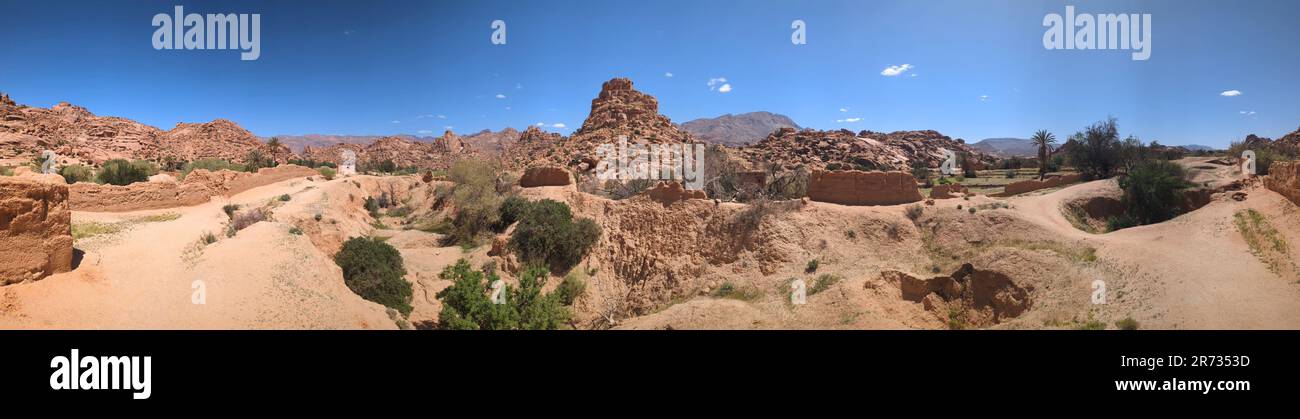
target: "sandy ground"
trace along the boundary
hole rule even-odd
[[[304,236],[290,234],[288,224],[262,221],[228,239],[222,232],[226,217],[221,208],[227,203],[258,207],[285,193],[299,199],[313,182],[296,179],[250,190],[227,199],[215,199],[204,206],[125,213],[73,213],[73,222],[118,222],[159,214],[180,214],[178,220],[134,223],[127,231],[79,240],[75,246],[85,254],[74,271],[0,289],[0,328],[147,329],[391,329],[396,327],[383,306],[366,301],[345,288],[340,269]],[[212,232],[222,239],[205,247],[198,244],[204,232]],[[199,280],[206,294],[202,305],[193,302]]]
[[[524,197],[567,201],[579,215],[622,226],[608,231],[604,249],[580,266],[592,272],[586,293],[574,307],[581,319],[597,319],[639,291],[661,301],[650,311],[616,317],[616,329],[944,329],[952,325],[921,304],[901,299],[897,285],[881,283],[882,271],[902,271],[918,278],[950,274],[961,262],[1004,273],[1029,290],[1034,303],[1026,313],[991,328],[1072,328],[1091,318],[1108,323],[1131,316],[1146,329],[1300,329],[1300,286],[1296,278],[1272,272],[1250,249],[1233,223],[1233,214],[1248,207],[1264,215],[1289,243],[1300,243],[1300,214],[1294,204],[1260,186],[1249,187],[1246,201],[1222,199],[1163,223],[1096,235],[1076,229],[1063,215],[1062,203],[1115,189],[1115,182],[1108,179],[1001,199],[984,196],[939,200],[915,223],[904,215],[909,206],[863,207],[807,202],[769,216],[762,243],[734,254],[686,255],[653,259],[658,246],[680,246],[671,236],[631,242],[626,249],[612,244],[632,240],[633,224],[645,222],[681,223],[708,222],[706,215],[691,212],[715,206],[710,202],[675,215],[651,205],[618,211],[618,203],[576,192],[573,187],[530,188]],[[360,235],[382,237],[401,252],[414,293],[409,323],[429,325],[443,308],[434,295],[451,283],[437,277],[442,269],[465,257],[476,267],[503,259],[486,256],[488,248],[439,247],[440,236],[403,227],[401,219],[384,217],[379,229],[360,207],[360,199],[384,189],[416,207],[427,207],[434,186],[398,178],[362,177],[329,181],[289,180],[195,207],[113,214],[73,212],[73,222],[125,223],[129,229],[76,241],[83,258],[73,272],[0,288],[0,328],[173,329],[341,329],[398,327],[383,306],[365,301],[347,289],[329,255],[345,238]],[[610,259],[643,258],[693,276],[647,292],[654,276],[637,280],[620,277]],[[274,221],[258,223],[230,238],[223,236],[225,203],[274,207]],[[810,282],[823,273],[843,278],[797,306],[789,303],[789,282],[798,277]],[[1232,171],[1209,167],[1194,173],[1198,182],[1221,183]],[[753,294],[753,298],[721,298],[714,292],[726,282]],[[1106,282],[1107,304],[1091,304],[1091,283],[1098,278]],[[205,304],[193,303],[195,281],[203,281]],[[1079,249],[1095,250],[1095,260],[1066,257]],[[205,246],[198,243],[203,232],[215,233],[221,240]],[[711,212],[739,210],[742,204],[721,203]],[[822,262],[816,274],[804,273],[807,260]],[[147,217],[174,214],[179,218],[146,222]],[[290,202],[272,202],[281,194],[290,194]],[[290,234],[293,225],[307,230],[305,234]],[[678,232],[690,239],[702,230]],[[979,214],[967,214],[969,206],[980,206]],[[503,279],[514,280],[501,263]],[[602,327],[588,321],[578,327]]]

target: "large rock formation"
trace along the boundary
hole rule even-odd
[[[548,165],[558,165],[575,168],[578,173],[594,168],[596,148],[604,144],[618,144],[620,137],[625,137],[629,144],[672,144],[692,142],[691,134],[681,130],[666,117],[658,113],[658,102],[654,97],[636,90],[630,80],[625,78],[615,78],[604,83],[600,92],[592,102],[591,112],[579,130],[572,136],[566,138],[545,156],[535,156],[539,160],[545,158]]]
[[[157,157],[159,129],[122,118],[96,116],[84,108],[62,102],[49,109],[29,107],[15,104],[7,95],[0,105],[0,158],[28,160],[47,149],[55,151],[61,158],[60,164],[69,158],[93,164],[116,158],[135,158],[152,159]]]
[[[526,169],[519,181],[519,186],[524,187],[561,186],[572,184],[572,178],[569,172],[563,168],[549,167],[533,167]]]
[[[73,258],[73,240],[71,234],[71,218],[68,187],[61,177],[56,175],[26,175],[19,177],[0,177],[0,285],[39,279],[52,274],[71,270]]]
[[[742,155],[755,167],[765,167],[773,165],[786,170],[800,167],[834,170],[840,169],[871,170],[910,170],[913,164],[919,164],[929,167],[939,167],[945,157],[944,150],[975,156],[972,160],[991,163],[994,159],[978,152],[966,145],[961,139],[954,140],[935,131],[900,131],[887,134],[869,131],[862,131],[856,134],[848,130],[826,131],[807,130],[799,131],[792,128],[781,128],[755,144],[740,149]]]
[[[257,137],[234,122],[222,118],[206,123],[178,123],[175,128],[159,136],[159,160],[185,162],[208,158],[215,158],[238,163],[246,163],[252,151],[258,151],[265,157],[274,159],[281,164],[296,157],[288,147],[282,144],[273,148],[264,143]]]
[[[813,170],[807,192],[808,198],[815,201],[849,205],[892,205],[916,202],[923,199],[913,177],[907,173],[897,172],[828,171],[827,171]]]
[[[556,149],[565,140],[560,134],[543,131],[536,127],[530,127],[520,134],[517,140],[505,145],[501,153],[501,157],[504,165],[509,168],[519,168],[526,167],[543,162],[553,161]]]

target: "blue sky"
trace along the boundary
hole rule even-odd
[[[461,133],[545,123],[548,129],[568,134],[582,124],[602,81],[623,75],[660,101],[660,111],[676,121],[761,110],[788,115],[802,125],[822,129],[878,130],[932,129],[972,141],[990,137],[1028,137],[1035,129],[1048,129],[1062,138],[1108,115],[1119,119],[1122,134],[1165,143],[1222,146],[1251,132],[1274,138],[1300,127],[1300,24],[1300,2],[1281,0],[1223,1],[1070,1],[958,0],[870,1],[558,1],[85,1],[4,1],[0,24],[6,39],[0,45],[0,89],[22,104],[46,107],[63,100],[87,107],[96,114],[127,117],[168,130],[176,123],[228,118],[263,136],[282,134],[439,134],[448,126]],[[261,57],[241,62],[238,51],[154,50],[152,18],[181,4],[187,13],[261,13]],[[1127,51],[1044,49],[1044,14],[1064,14],[1068,3],[1080,13],[1152,13],[1151,59],[1134,62]],[[791,44],[791,22],[797,18],[807,23],[807,45]],[[507,44],[491,45],[492,20],[507,22]],[[906,64],[909,69],[891,78],[881,71]]]

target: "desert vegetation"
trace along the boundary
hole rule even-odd
[[[569,284],[549,293],[543,293],[542,289],[549,278],[546,267],[534,266],[524,269],[520,276],[518,286],[501,285],[500,304],[494,303],[491,298],[492,284],[500,280],[496,273],[473,269],[466,260],[461,259],[451,266],[446,267],[440,275],[442,279],[451,281],[452,285],[438,293],[437,297],[443,304],[436,327],[441,329],[462,330],[551,330],[563,328],[573,315],[569,306],[580,291],[577,284],[565,279]]]
[[[355,237],[346,241],[334,259],[342,270],[346,286],[364,299],[378,303],[398,311],[404,316],[409,315],[412,309],[410,304],[413,293],[411,284],[404,279],[406,272],[401,255],[395,248],[379,240],[365,237]]]

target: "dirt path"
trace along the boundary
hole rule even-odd
[[[160,329],[192,328],[250,329],[313,328],[339,329],[396,327],[382,306],[365,301],[346,288],[339,269],[304,236],[289,233],[289,225],[273,222],[260,222],[227,239],[223,233],[227,218],[221,207],[228,202],[256,208],[283,194],[307,200],[305,188],[314,182],[295,179],[250,190],[229,198],[193,207],[124,213],[73,213],[73,224],[92,221],[130,226],[123,231],[79,240],[75,246],[86,253],[76,270],[32,282],[0,288],[0,328]],[[221,239],[203,247],[199,238],[209,231]],[[198,286],[204,291],[203,305],[192,301]],[[163,221],[138,221],[158,214]]]

